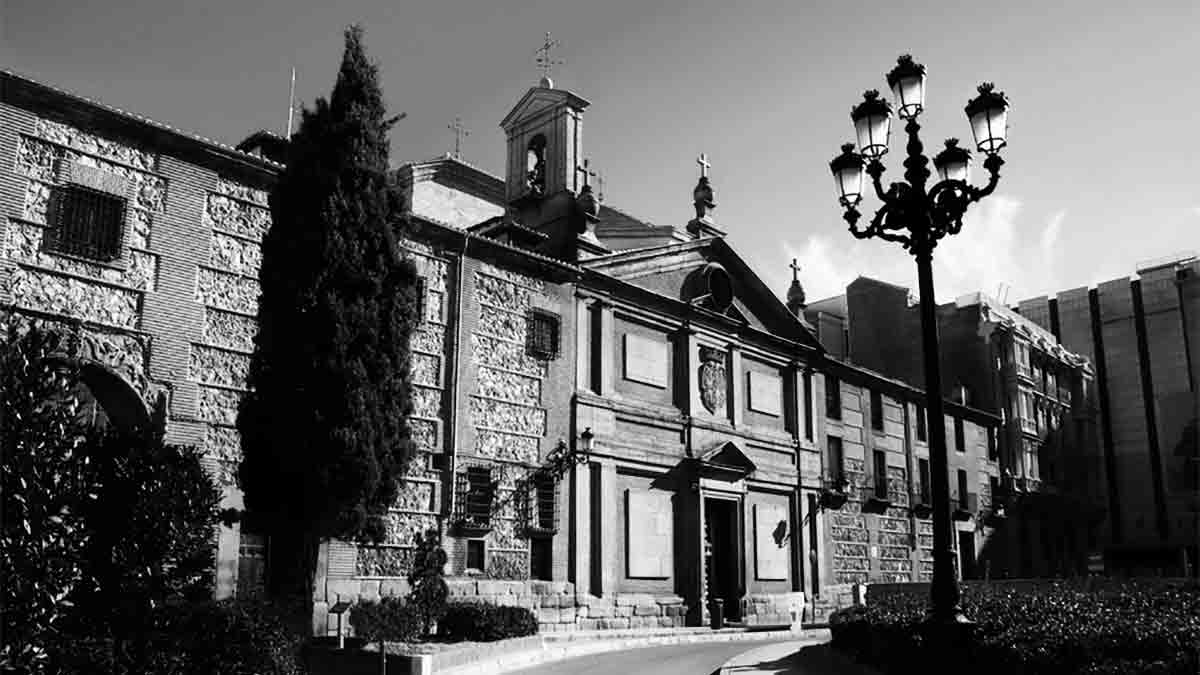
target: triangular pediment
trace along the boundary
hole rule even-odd
[[[552,89],[541,87],[531,87],[499,124],[507,131],[519,121],[536,117],[544,112],[548,112],[561,105],[566,105],[580,112],[589,106],[590,102],[571,92],[560,89]]]
[[[700,472],[703,477],[719,478],[725,480],[739,480],[754,472],[758,468],[733,441],[726,441],[717,444],[702,453],[697,458]]]
[[[621,252],[588,261],[583,264],[589,269],[684,303],[704,312],[710,312],[755,329],[820,349],[813,330],[804,319],[791,313],[779,297],[722,238],[713,237],[666,244]],[[722,288],[724,282],[728,283],[728,289]]]

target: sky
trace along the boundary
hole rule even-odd
[[[548,30],[560,44],[554,82],[592,102],[585,114],[584,152],[604,174],[606,202],[654,224],[686,225],[701,152],[710,158],[717,219],[732,244],[780,295],[785,294],[795,257],[810,301],[838,294],[858,275],[916,287],[914,262],[897,244],[852,238],[841,216],[827,162],[854,136],[848,112],[867,88],[888,92],[884,75],[905,52],[928,68],[927,111],[920,118],[930,156],[948,136],[971,139],[963,107],[981,81],[993,81],[1011,100],[1009,140],[1000,186],[992,196],[971,207],[961,233],[938,246],[934,271],[939,301],[978,291],[1015,301],[1131,275],[1142,261],[1200,250],[1200,171],[1196,132],[1200,111],[1200,3],[1189,1],[840,2],[729,0],[344,0],[334,3],[241,0],[84,2],[60,0],[0,0],[0,66],[215,140],[235,144],[254,130],[286,128],[291,68],[297,70],[296,99],[307,106],[333,88],[346,24],[361,23],[392,114],[408,113],[392,130],[392,164],[436,157],[454,149],[454,118],[471,131],[463,140],[463,159],[495,175],[504,171],[504,137],[498,123],[540,75],[533,54]],[[884,181],[901,179],[903,138],[896,123]],[[879,204],[871,197],[861,208],[868,217]],[[979,157],[972,176],[984,178]]]

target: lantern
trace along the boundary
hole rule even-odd
[[[989,154],[995,154],[1006,145],[1008,101],[1002,92],[994,91],[993,83],[984,83],[978,86],[979,95],[970,101],[965,108],[972,130],[978,150]]]
[[[841,146],[842,152],[830,162],[830,167],[834,177],[840,203],[847,208],[853,207],[861,201],[864,179],[864,161],[862,157],[854,152],[854,144],[848,143]]]
[[[923,111],[925,99],[925,67],[921,64],[915,63],[910,55],[902,55],[897,59],[897,64],[887,75],[887,80],[893,95],[893,100],[897,102],[898,108],[897,113],[901,118],[908,119],[916,117]]]
[[[874,89],[864,92],[864,100],[852,109],[851,116],[854,123],[859,147],[863,156],[869,159],[878,159],[887,152],[891,118],[891,105],[884,99],[879,98],[879,92]]]
[[[958,147],[958,139],[950,138],[945,141],[945,149],[935,156],[933,162],[941,180],[954,180],[967,182],[969,177],[970,152],[963,148]]]

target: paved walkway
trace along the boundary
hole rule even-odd
[[[749,649],[727,660],[719,669],[719,675],[877,675],[874,671],[851,661],[833,650],[827,643],[815,644],[811,641],[799,641],[778,642]]]
[[[757,643],[751,642],[720,642],[642,647],[587,655],[544,664],[535,667],[512,672],[516,675],[607,675],[615,673],[621,675],[710,675],[718,673],[723,663]]]

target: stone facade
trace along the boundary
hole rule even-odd
[[[912,418],[922,392],[833,358],[808,324],[781,304],[721,236],[693,236],[679,228],[648,225],[606,205],[585,218],[575,199],[587,196],[566,161],[581,150],[557,135],[543,148],[554,171],[555,192],[516,198],[523,223],[506,218],[505,182],[450,158],[408,166],[395,173],[415,229],[402,246],[421,274],[423,319],[412,337],[413,414],[409,421],[420,454],[411,462],[379,545],[326,541],[320,552],[313,625],[318,634],[334,629],[327,608],[340,600],[359,602],[406,594],[415,536],[431,529],[441,533],[453,597],[531,607],[546,631],[709,624],[719,603],[728,622],[749,625],[794,624],[804,614],[840,601],[852,583],[922,579],[928,523],[913,516],[909,500],[923,447],[913,436]],[[255,336],[262,238],[271,225],[267,197],[278,164],[14,79],[0,109],[0,297],[39,321],[79,321],[88,357],[119,374],[148,403],[169,392],[168,441],[198,445],[225,490],[225,506],[242,506],[235,478],[241,447],[235,425]],[[101,265],[46,251],[47,213],[56,187],[71,180],[121,195],[128,206],[122,255],[114,265]],[[532,90],[506,120],[512,165],[524,166],[526,149],[517,140],[569,127],[572,143],[581,139],[583,100],[568,92]],[[950,420],[963,419],[970,449],[952,456],[952,471],[970,471],[979,492],[992,474],[982,428],[999,423],[994,416],[950,402]],[[239,585],[239,551],[260,550],[263,542],[235,526],[218,532],[216,593],[229,596]],[[832,436],[841,439],[850,500],[837,512],[819,508]],[[890,503],[882,513],[865,512],[879,456]],[[839,418],[820,414],[828,378],[841,379]],[[534,493],[530,477],[565,457],[548,489]],[[881,426],[870,426],[872,394],[882,391]],[[488,516],[466,512],[468,496],[487,501]],[[467,486],[466,478],[486,470],[486,485]]]

